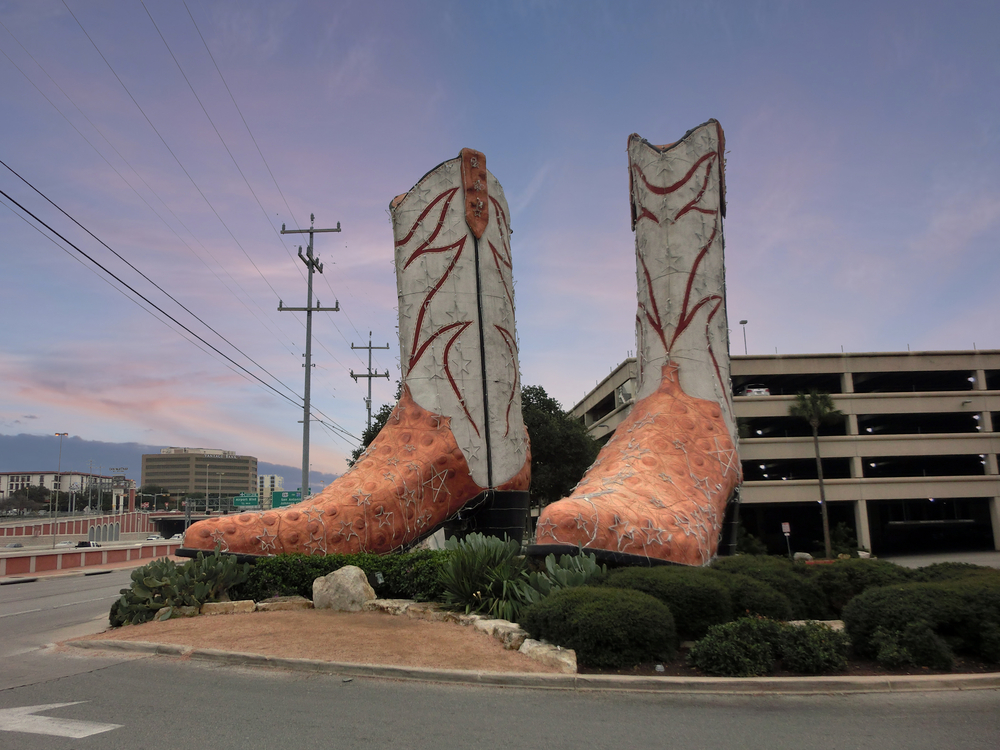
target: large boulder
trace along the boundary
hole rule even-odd
[[[377,598],[375,592],[368,582],[365,572],[356,566],[345,566],[323,577],[315,579],[313,583],[313,604],[316,609],[331,609],[337,611],[362,611],[366,603]]]

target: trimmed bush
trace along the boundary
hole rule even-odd
[[[739,555],[732,557],[718,558],[711,564],[711,569],[722,573],[746,575],[767,584],[787,597],[792,607],[792,615],[794,619],[826,619],[829,613],[823,593],[815,581],[811,580],[804,564],[793,563],[785,558],[762,556]]]
[[[688,663],[710,676],[746,677],[760,676],[772,673],[778,656],[784,626],[780,623],[764,618],[742,618],[735,621],[712,626],[706,635],[693,646],[688,655]]]
[[[907,569],[888,561],[852,558],[810,568],[810,576],[822,591],[830,610],[839,616],[847,602],[857,595],[871,587],[908,583],[913,579],[913,573]]]
[[[952,584],[912,583],[903,585],[869,589],[853,599],[843,609],[843,619],[854,649],[861,656],[877,658],[880,650],[884,648],[890,633],[902,634],[911,624],[921,623],[946,641],[953,641],[957,647],[978,653],[983,621],[973,605],[976,594],[984,592],[973,587],[965,587],[961,590]],[[877,631],[882,631],[881,641],[874,637]],[[897,645],[909,649],[901,639]],[[917,659],[918,655],[911,652],[912,658]],[[915,630],[912,635],[915,639],[918,634]]]
[[[623,589],[631,589],[651,595],[668,606],[673,616],[678,635],[683,639],[696,639],[702,637],[712,625],[729,621],[732,616],[732,606],[728,587],[704,569],[676,566],[651,568],[629,567],[610,572],[604,582],[605,586]]]
[[[916,582],[946,582],[979,577],[988,579],[993,577],[1000,578],[1000,569],[984,566],[980,566],[969,563],[953,562],[942,562],[923,567],[912,571],[912,580]]]
[[[897,669],[912,666],[919,666],[942,670],[950,670],[953,665],[953,655],[947,643],[932,630],[925,622],[918,621],[907,624],[901,631],[878,628],[873,635],[877,662],[882,666],[889,669]]]
[[[635,590],[585,586],[560,590],[526,609],[520,623],[533,638],[575,650],[579,665],[597,668],[627,668],[646,661],[671,659],[675,655],[677,641],[673,617],[668,607],[650,595]]]
[[[712,571],[720,582],[728,587],[732,604],[732,619],[750,616],[757,616],[784,621],[793,619],[793,611],[789,598],[766,583],[742,574],[719,573]]]
[[[441,567],[448,558],[450,552],[422,550],[413,552],[382,555],[363,553],[347,555],[337,554],[322,556],[311,556],[299,554],[285,554],[258,559],[251,568],[247,581],[232,592],[233,598],[260,601],[277,596],[299,595],[311,599],[313,581],[347,565],[358,566],[374,579],[373,587],[379,597],[414,599],[420,601],[433,601],[441,599],[443,591],[439,578]],[[380,574],[384,582],[378,583],[376,574]]]
[[[821,623],[811,622],[802,625],[786,626],[783,630],[781,642],[781,653],[782,667],[793,672],[812,675],[843,671],[847,665],[847,655],[850,644],[846,634]]]

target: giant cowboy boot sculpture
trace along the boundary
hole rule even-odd
[[[508,207],[500,184],[486,169],[484,155],[465,148],[458,158],[443,163],[427,174],[409,192],[391,201],[399,304],[402,394],[385,426],[351,469],[316,496],[280,510],[209,519],[190,526],[183,547],[258,555],[297,552],[313,554],[393,551],[427,536],[488,490],[527,491],[530,477],[530,455],[521,413],[518,353],[515,329]]]
[[[636,236],[638,296],[637,327],[638,382],[635,404],[570,497],[546,507],[537,524],[537,548],[578,545],[613,559],[662,561],[703,566],[716,555],[727,503],[743,477],[736,447],[736,431],[731,400],[723,250],[724,182],[724,138],[721,126],[712,120],[688,132],[679,142],[657,148],[633,133],[628,142],[633,230]]]

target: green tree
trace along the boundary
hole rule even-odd
[[[842,420],[845,415],[837,409],[829,393],[812,390],[808,393],[799,393],[789,409],[789,416],[801,418],[808,422],[812,430],[816,464],[820,494],[820,500],[826,559],[832,559],[832,550],[831,535],[826,502],[824,480],[820,453],[819,436],[820,425]]]
[[[15,491],[0,502],[0,512],[14,511],[16,515],[24,515],[32,511],[37,511],[47,507],[48,496],[49,492],[46,488],[33,486],[29,486]]]
[[[524,386],[522,390],[522,414],[531,442],[532,464],[531,496],[541,507],[569,495],[572,490],[595,459],[600,449],[600,444],[590,437],[582,423],[563,410],[559,402],[549,396],[542,386]]]
[[[364,451],[368,446],[377,436],[386,423],[392,412],[395,404],[386,404],[382,405],[378,411],[372,415],[372,423],[362,432],[361,439],[361,445],[352,451],[351,455],[347,462],[348,467],[353,467]],[[397,403],[402,393],[402,384],[398,380],[395,398]]]

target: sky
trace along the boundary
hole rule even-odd
[[[280,235],[281,226],[343,229],[316,236],[318,301],[342,310],[314,315],[312,400],[324,422],[311,427],[313,470],[339,474],[365,423],[366,372],[369,333],[375,346],[373,368],[392,377],[372,381],[374,408],[393,400],[399,369],[389,201],[464,147],[481,150],[509,200],[522,383],[541,386],[568,409],[634,350],[635,271],[625,147],[630,133],[664,144],[713,117],[725,128],[728,209],[725,226],[728,311],[732,351],[752,354],[1000,348],[1000,46],[997,2],[622,1],[394,2],[0,0],[0,191],[0,435],[66,433],[86,440],[219,448],[290,466],[300,465],[305,315],[276,308],[306,305],[305,266],[295,257],[304,235]]]

